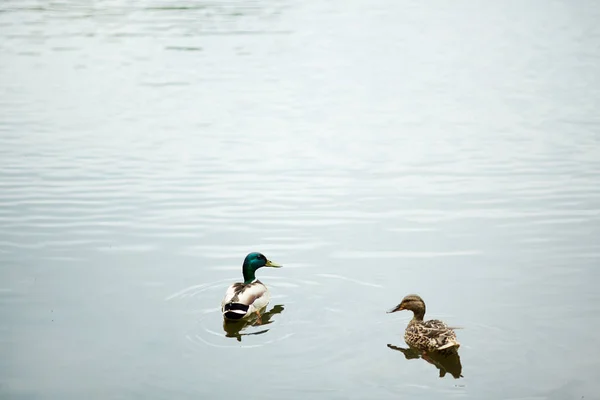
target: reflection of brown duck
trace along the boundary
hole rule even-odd
[[[270,311],[266,312],[259,316],[255,316],[251,318],[247,318],[235,321],[225,319],[223,323],[223,328],[227,337],[237,338],[236,339],[241,342],[241,337],[249,335],[259,335],[268,332],[269,329],[264,329],[257,332],[245,333],[240,333],[246,328],[252,326],[258,326],[267,325],[273,322],[271,319],[274,315],[281,313],[284,309],[283,305],[275,305]]]
[[[429,363],[435,366],[439,371],[439,377],[442,378],[449,372],[455,379],[461,378],[462,367],[457,348],[455,347],[439,351],[427,353],[411,347],[407,348],[402,348],[389,344],[386,346],[391,349],[399,351],[403,353],[406,359],[415,359],[422,358]]]

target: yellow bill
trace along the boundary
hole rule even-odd
[[[270,260],[267,260],[266,264],[264,265],[267,267],[280,268],[283,266]]]

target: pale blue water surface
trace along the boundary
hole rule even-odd
[[[65,0],[61,1],[3,0],[0,7],[0,399],[243,399],[599,399],[600,239],[600,4],[593,1],[422,2],[381,0],[317,1]],[[386,314],[405,294],[418,292],[427,302],[428,315],[460,327],[462,378],[440,377],[437,368],[421,359],[409,359],[386,345],[401,346],[409,313]],[[271,288],[274,311],[266,323],[229,334],[224,331],[218,307],[227,285],[239,279],[244,254],[256,250],[285,265],[281,270],[260,270],[257,276]]]

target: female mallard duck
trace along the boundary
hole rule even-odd
[[[268,305],[270,299],[270,295],[266,286],[255,278],[255,274],[256,270],[262,267],[269,267],[280,268],[280,265],[269,260],[262,254],[257,252],[247,254],[242,267],[242,270],[244,279],[244,283],[234,283],[228,288],[221,305],[221,309],[223,316],[226,320],[238,320],[248,317],[255,313],[260,317],[259,311]]]
[[[420,350],[433,351],[442,350],[454,347],[458,348],[461,344],[457,341],[455,332],[443,322],[438,320],[423,321],[426,309],[425,304],[421,297],[413,294],[405,296],[400,304],[387,313],[391,313],[402,310],[409,310],[413,312],[414,316],[406,328],[404,338],[407,344]]]

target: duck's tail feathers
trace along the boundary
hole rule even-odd
[[[452,347],[456,347],[457,349],[460,347],[460,343],[458,341],[454,340],[449,340],[447,343],[439,347],[438,350],[442,350],[447,349]]]
[[[222,309],[224,318],[231,320],[238,320],[243,318],[246,314],[250,306],[239,303],[229,303],[224,305],[223,310]]]

